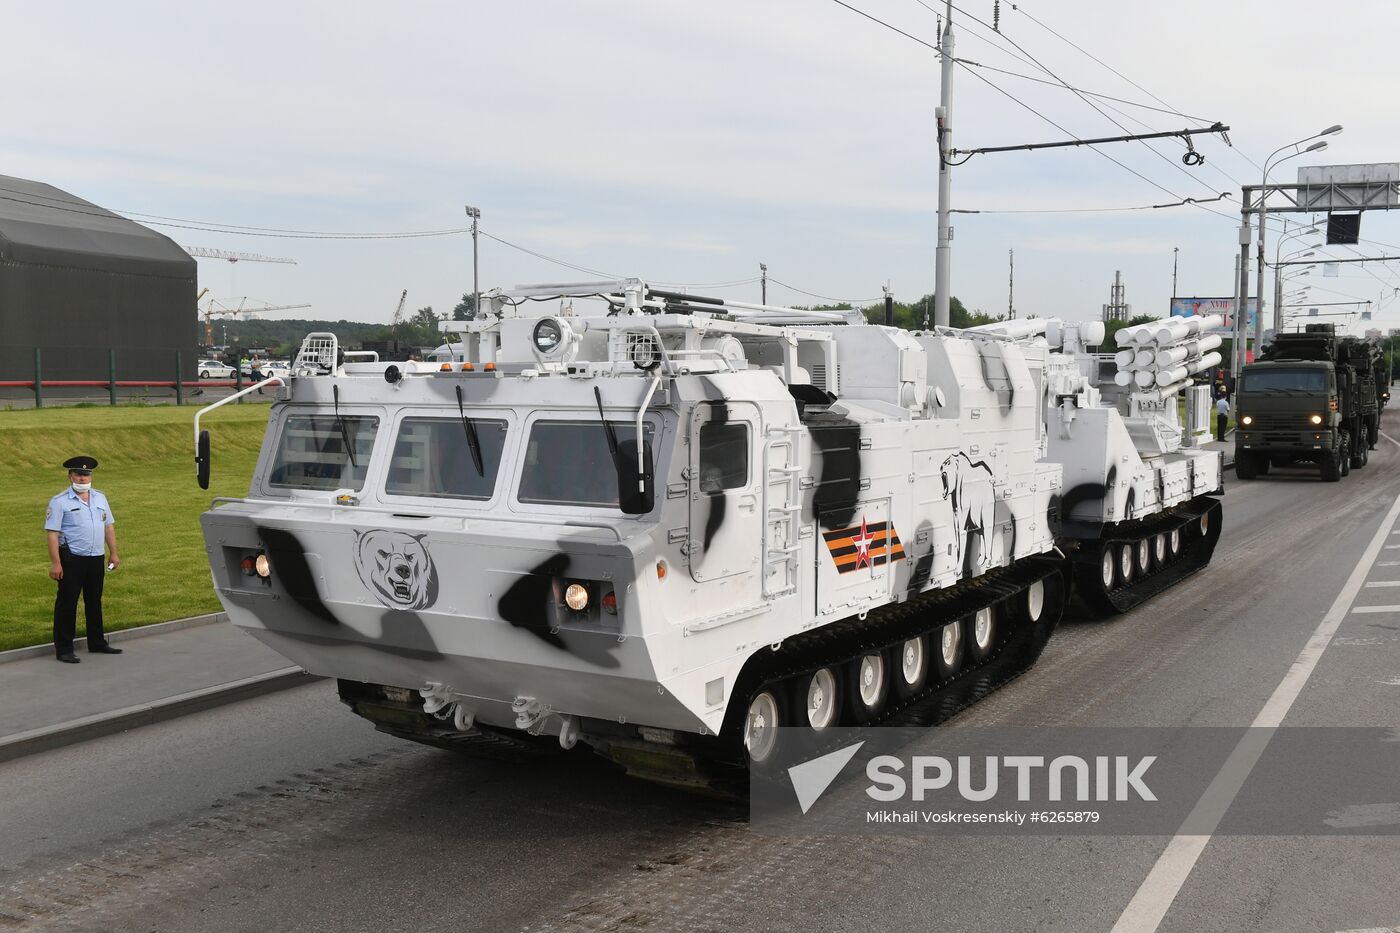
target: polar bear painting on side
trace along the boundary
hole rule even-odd
[[[991,468],[983,461],[972,462],[966,453],[960,451],[947,458],[942,464],[941,473],[945,500],[951,498],[957,544],[958,563],[963,565],[964,557],[971,545],[970,534],[977,532],[979,544],[979,567],[984,570],[992,564],[992,532],[995,527],[995,492]]]

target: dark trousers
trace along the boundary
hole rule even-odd
[[[53,617],[53,637],[56,653],[60,655],[72,653],[74,644],[77,601],[81,593],[84,605],[88,649],[106,645],[103,625],[101,601],[104,582],[106,558],[102,556],[87,557],[74,555],[64,549],[59,552],[64,577],[58,582]]]
[[[1228,416],[1224,414],[1217,414],[1217,439],[1224,441],[1228,422]]]

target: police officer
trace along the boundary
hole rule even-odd
[[[54,645],[59,662],[79,663],[74,651],[77,600],[81,593],[84,603],[88,649],[90,653],[120,654],[121,650],[108,644],[104,635],[101,602],[105,571],[119,565],[113,514],[105,496],[91,486],[92,471],[98,466],[96,458],[79,455],[64,462],[71,486],[49,501],[45,523],[51,567],[49,575],[58,585],[53,617]]]

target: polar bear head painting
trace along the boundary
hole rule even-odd
[[[436,569],[423,540],[425,535],[377,529],[356,533],[355,565],[362,582],[382,604],[391,609],[418,610],[431,606],[436,601],[438,585]]]

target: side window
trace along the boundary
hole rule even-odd
[[[748,425],[741,422],[706,422],[700,427],[698,454],[698,483],[700,491],[708,495],[718,494],[727,489],[743,487],[748,484],[749,458]]]

